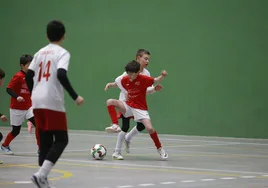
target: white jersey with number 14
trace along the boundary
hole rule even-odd
[[[32,103],[34,109],[48,109],[56,111],[65,112],[64,99],[64,90],[57,77],[57,70],[60,68],[65,69],[67,72],[68,68],[70,59],[70,54],[67,50],[60,46],[55,44],[49,44],[41,49],[35,54],[33,59],[29,67],[29,69],[35,72],[34,83],[32,94]]]

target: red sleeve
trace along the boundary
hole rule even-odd
[[[21,77],[17,76],[19,75],[14,75],[12,79],[9,83],[7,87],[8,88],[12,89],[13,91],[16,87],[17,89],[17,86],[21,84]]]
[[[145,76],[146,80],[146,86],[149,87],[153,85],[154,83],[154,77]]]

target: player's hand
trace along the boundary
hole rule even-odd
[[[107,91],[108,91],[108,90],[111,85],[111,83],[107,83],[104,90]]]
[[[163,87],[161,84],[158,84],[154,86],[155,91],[161,91]]]
[[[78,97],[75,101],[78,106],[82,105],[84,101],[83,97],[79,96]]]
[[[168,73],[164,70],[161,72],[161,74],[163,77],[167,76]]]
[[[19,96],[18,98],[17,96],[17,101],[20,102],[24,102],[25,101],[23,97]]]
[[[4,115],[3,115],[0,117],[1,121],[6,122],[7,121],[7,117]]]

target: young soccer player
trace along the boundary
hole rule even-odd
[[[110,85],[110,87],[122,87],[126,90],[128,99],[126,102],[115,99],[107,99],[107,106],[113,106],[119,109],[119,110],[125,117],[129,117],[134,116],[134,121],[143,123],[143,124],[149,133],[156,146],[157,150],[160,155],[162,159],[167,159],[168,155],[162,147],[156,131],[152,126],[148,110],[146,98],[146,92],[148,87],[152,86],[155,82],[160,83],[164,78],[167,74],[166,71],[162,71],[161,75],[159,77],[155,78],[139,74],[140,69],[140,65],[137,61],[133,60],[126,65],[125,68],[127,75],[122,78],[118,77],[116,80],[116,84]],[[122,143],[127,132],[121,131],[118,135],[118,137],[116,146],[115,151],[113,154],[114,159],[122,160],[123,156],[121,155],[121,151]],[[109,111],[110,118],[115,119],[117,115],[115,111]]]
[[[0,87],[2,87],[4,83],[5,73],[1,68],[0,70]],[[0,113],[0,117],[1,121],[6,122],[7,120],[6,116]],[[0,131],[0,142],[1,142],[3,138],[3,135]],[[4,161],[0,161],[0,164],[4,163],[2,162]]]
[[[16,136],[17,137],[20,133],[21,127],[23,122],[27,119],[28,120],[34,125],[35,125],[34,117],[33,112],[31,107],[32,105],[31,97],[25,81],[25,76],[29,66],[32,60],[32,56],[27,54],[20,56],[20,66],[21,70],[14,75],[12,79],[8,85],[6,90],[9,95],[11,96],[10,105],[10,123],[12,127],[12,128],[11,132],[9,132],[5,139],[5,140],[2,145],[1,148],[4,153],[5,154],[12,155],[14,154],[10,147],[10,144]],[[36,138],[38,147],[39,149],[39,136],[37,130],[36,132]]]
[[[32,182],[39,188],[46,188],[50,187],[47,178],[49,173],[60,157],[68,143],[67,122],[64,101],[64,92],[63,88],[65,88],[77,105],[81,105],[84,99],[75,92],[70,83],[67,74],[70,58],[70,53],[61,46],[65,37],[65,25],[60,21],[52,20],[54,21],[49,22],[46,29],[47,37],[50,43],[41,49],[35,54],[26,76],[26,81],[29,89],[32,94],[33,107],[36,123],[40,133],[40,140],[39,169],[31,178]]]
[[[125,147],[126,152],[129,153],[129,148],[131,139],[139,133],[145,129],[145,127],[141,122],[137,122],[137,125],[134,127],[132,129],[129,133],[126,132],[128,132],[130,124],[130,119],[133,117],[124,117],[121,112],[119,112],[118,117],[118,119],[122,118],[122,129],[119,127],[117,118],[112,121],[112,126],[106,128],[105,130],[109,133],[116,133],[121,131],[121,130],[127,133],[124,139]],[[140,63],[140,74],[150,76],[150,72],[146,69],[149,63],[151,54],[148,50],[144,49],[139,49],[136,53],[136,61]],[[162,89],[162,87],[159,83],[158,85],[149,87],[147,89],[147,94],[151,94]],[[121,91],[119,96],[119,100],[124,101],[126,101],[126,92],[121,86]],[[108,111],[115,111],[115,107],[111,106],[108,106]],[[112,83],[108,83],[105,88],[105,90],[115,83],[114,82]],[[122,78],[123,76],[127,75],[126,71],[120,77]]]

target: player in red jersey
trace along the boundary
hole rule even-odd
[[[125,117],[129,117],[134,116],[134,121],[143,123],[146,129],[149,133],[162,159],[167,159],[168,155],[164,149],[163,149],[157,133],[153,127],[150,118],[146,98],[146,94],[147,88],[151,86],[155,83],[160,83],[164,78],[167,74],[166,71],[162,71],[160,76],[156,78],[150,77],[145,75],[139,74],[140,70],[140,65],[137,61],[133,60],[128,63],[125,67],[125,71],[128,74],[121,79],[116,80],[117,87],[120,85],[126,90],[127,94],[127,101],[122,101],[115,99],[107,99],[107,106],[115,106]],[[126,132],[122,131],[118,134],[117,144],[116,145],[115,151],[113,154],[114,159],[122,160],[124,158],[121,154],[121,149],[122,145]],[[117,117],[116,111],[111,113],[109,110],[109,113],[111,120]]]
[[[5,73],[1,68],[0,70],[0,87],[2,87],[4,83]],[[6,122],[7,120],[6,116],[0,113],[0,117],[1,121]],[[2,133],[0,131],[0,143],[3,137]],[[0,165],[1,164],[4,162],[0,161]]]
[[[6,154],[12,155],[14,154],[10,148],[10,144],[15,137],[19,135],[21,128],[22,123],[27,119],[28,120],[34,125],[35,125],[34,117],[32,107],[31,109],[32,103],[30,93],[27,87],[26,81],[25,80],[25,76],[29,66],[32,60],[32,56],[27,54],[20,56],[20,64],[21,70],[14,75],[12,79],[8,85],[6,90],[9,95],[11,96],[10,105],[10,123],[12,127],[12,131],[8,133],[8,134],[3,143],[1,147],[2,151]],[[36,137],[38,148],[39,148],[39,136],[37,129],[36,130]]]
[[[68,136],[68,131],[65,105],[64,90],[65,88],[77,105],[83,104],[83,98],[76,93],[70,83],[67,75],[70,59],[70,54],[66,49],[61,46],[65,38],[65,27],[62,22],[54,20],[48,23],[47,28],[47,37],[50,42],[36,53],[27,73],[26,78],[27,85],[31,93],[33,105],[33,110],[36,122],[40,135],[40,140],[39,169],[31,178],[32,182],[39,188],[51,188],[47,179],[48,175],[62,154],[69,141]]]

